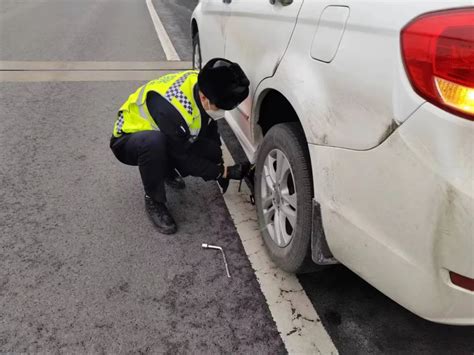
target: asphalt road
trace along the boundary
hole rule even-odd
[[[159,236],[145,214],[138,170],[117,163],[108,147],[115,112],[122,102],[141,82],[106,82],[0,83],[1,116],[0,149],[0,352],[127,353],[285,353],[284,347],[219,191],[214,183],[205,183],[198,179],[187,179],[187,190],[180,192],[169,191],[170,208],[180,227],[177,236]],[[0,5],[0,61],[156,61],[165,59],[143,0],[1,0]],[[344,354],[387,353],[435,353],[472,354],[474,350],[474,329],[436,325],[418,318],[390,300],[345,268],[337,267],[320,273],[301,276],[300,280],[338,350]],[[189,19],[197,0],[154,0],[154,4],[180,57],[185,60],[191,59]],[[199,248],[203,242],[225,245],[233,278],[227,280],[219,254]],[[222,124],[224,138],[234,156],[240,161],[242,154],[227,127]]]
[[[0,143],[0,352],[129,353],[210,353],[237,352],[284,353],[285,349],[216,184],[188,178],[185,192],[169,192],[169,205],[179,225],[179,233],[171,237],[159,235],[146,216],[138,170],[121,164],[114,158],[108,146],[116,111],[122,102],[141,82],[111,82],[0,83],[1,120]],[[156,61],[164,59],[144,1],[49,1],[0,2],[1,60],[70,61],[94,60],[99,61]],[[227,279],[220,254],[200,248],[203,242],[224,245],[233,277]]]
[[[137,83],[94,83],[2,84],[0,92],[3,109],[0,139],[1,198],[0,217],[0,276],[0,351],[31,352],[45,351],[82,352],[129,352],[193,352],[252,351],[282,353],[284,349],[234,227],[216,185],[190,178],[186,192],[169,193],[170,207],[180,227],[179,233],[173,237],[159,235],[147,218],[143,206],[143,194],[137,169],[117,164],[107,146],[113,119],[110,114]],[[234,278],[227,280],[220,255],[200,248],[202,242],[225,245]]]

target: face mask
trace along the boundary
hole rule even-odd
[[[206,113],[214,120],[218,120],[224,117],[225,113],[225,111],[220,109],[216,111],[212,110],[206,110]]]
[[[211,117],[211,119],[215,120],[215,121],[223,118],[225,114],[225,110],[220,109],[216,110],[211,110],[210,107],[209,101],[207,101],[207,103],[208,109],[205,108],[206,113]]]

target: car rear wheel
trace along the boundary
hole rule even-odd
[[[200,42],[199,38],[199,34],[198,32],[194,35],[193,40],[193,59],[192,63],[193,65],[193,69],[198,70],[202,69],[202,60]]]
[[[288,272],[298,273],[309,271],[313,266],[310,253],[310,246],[312,222],[312,178],[307,145],[304,135],[300,126],[295,123],[285,123],[273,126],[265,136],[257,157],[255,177],[255,197],[259,224],[266,247],[271,257],[279,267]]]

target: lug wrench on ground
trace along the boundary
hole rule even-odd
[[[220,250],[222,254],[225,265],[226,270],[228,279],[229,278],[231,278],[231,276],[229,270],[228,265],[224,251],[222,247],[206,244],[208,243],[203,243],[202,246],[203,249],[207,249]]]

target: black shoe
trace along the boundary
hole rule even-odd
[[[145,206],[149,216],[153,222],[156,226],[159,232],[165,234],[172,234],[176,233],[177,229],[177,225],[165,204],[153,201],[149,196],[145,196]]]
[[[185,183],[183,179],[175,169],[173,169],[170,173],[168,177],[165,178],[165,183],[169,186],[174,189],[179,190],[185,189]]]

